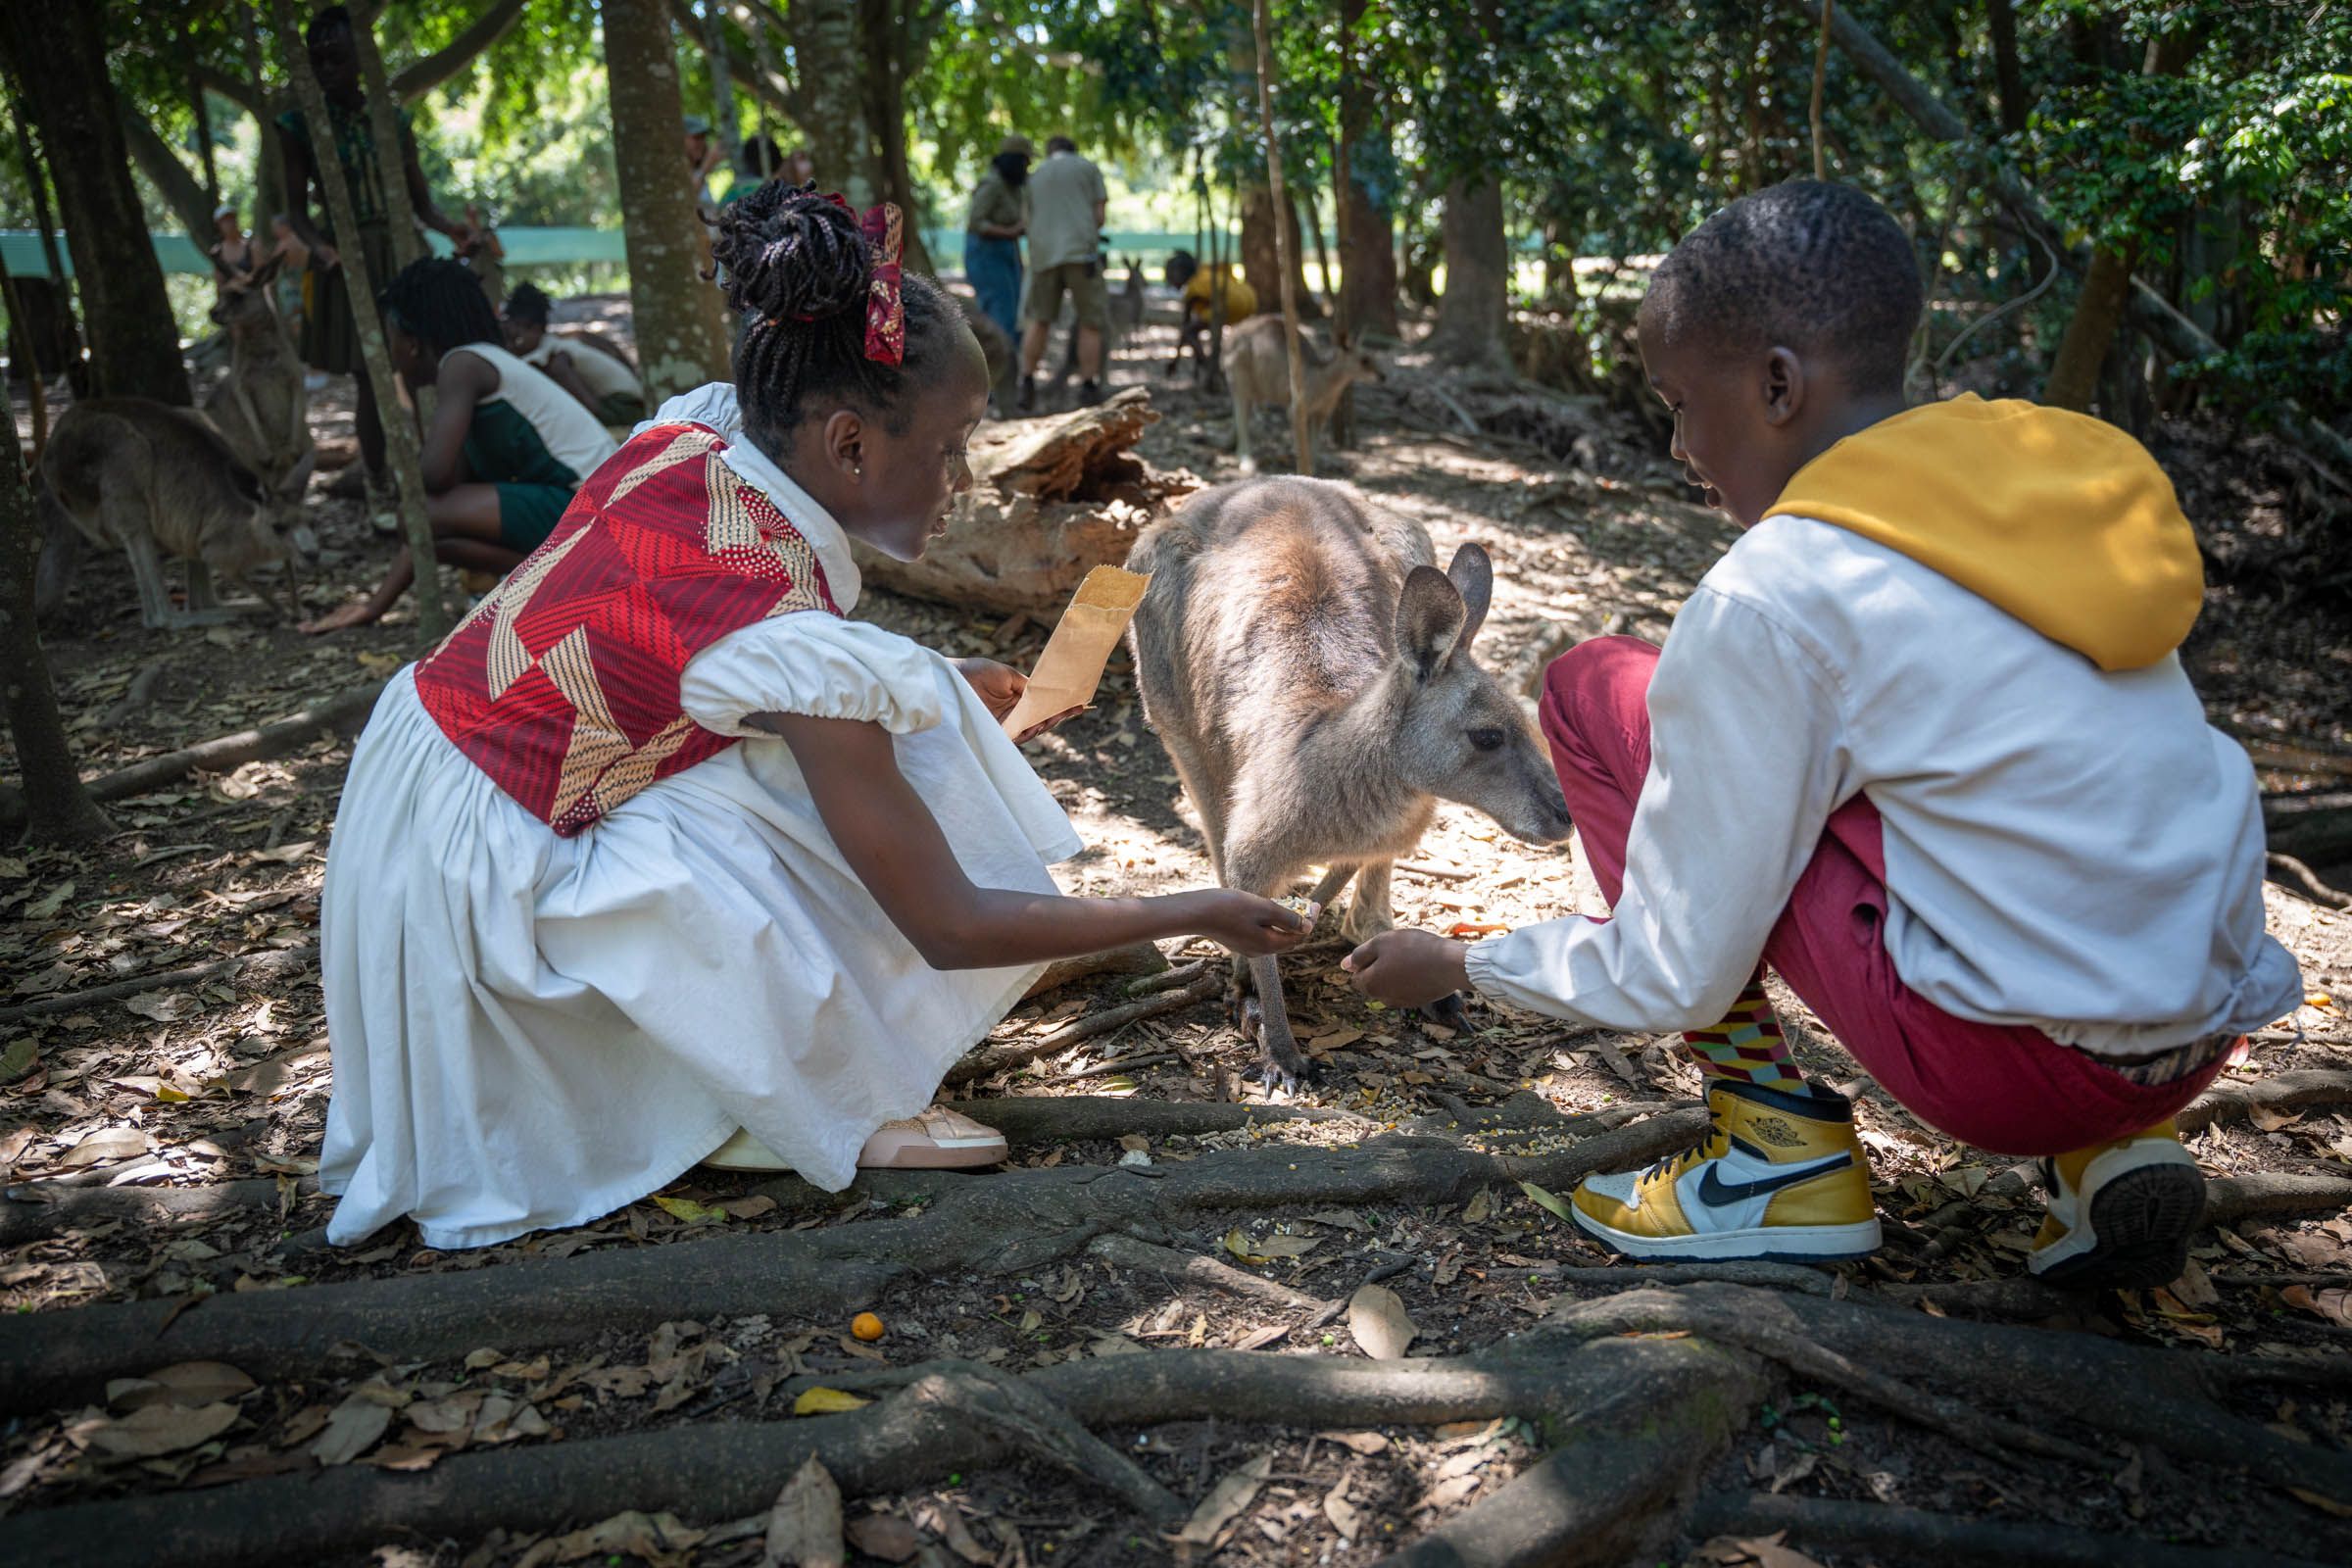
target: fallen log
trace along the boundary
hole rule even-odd
[[[1147,388],[1131,387],[1103,402],[1065,416],[991,422],[980,426],[969,447],[975,485],[954,502],[947,529],[916,562],[899,562],[859,545],[856,553],[866,582],[903,594],[1001,614],[1025,612],[1051,623],[1094,565],[1123,564],[1139,531],[1158,516],[1169,502],[1197,487],[1190,474],[1155,471],[1129,451],[1157,416]]]
[[[123,1000],[153,990],[198,984],[214,979],[250,975],[251,979],[271,978],[315,964],[318,952],[314,944],[301,947],[227,957],[199,965],[151,972],[92,988],[37,999],[12,1007],[0,1008],[0,1027],[26,1019]]]
[[[358,725],[368,715],[383,688],[378,684],[351,690],[306,709],[290,717],[146,760],[86,782],[91,797],[103,803],[156,791],[195,771],[224,771],[251,761],[281,756],[322,732]]]

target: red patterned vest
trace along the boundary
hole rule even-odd
[[[692,657],[729,633],[770,616],[814,609],[840,615],[814,552],[764,494],[719,461],[726,443],[703,426],[670,423],[638,434],[588,478],[550,536],[416,667],[416,683],[421,702],[446,735],[507,793],[564,837],[576,835],[645,786],[717,754],[735,741],[698,725],[680,710],[680,679]]]

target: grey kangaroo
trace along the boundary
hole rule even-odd
[[[1250,423],[1255,409],[1267,406],[1289,408],[1291,393],[1285,326],[1280,316],[1261,314],[1226,331],[1223,366],[1234,407],[1236,454],[1245,472],[1255,471]],[[1379,364],[1365,350],[1343,343],[1333,350],[1304,337],[1300,343],[1309,442],[1322,436],[1343,394],[1356,380],[1384,381]]]
[[[224,330],[230,349],[230,369],[204,402],[204,411],[241,462],[270,489],[295,498],[301,495],[318,456],[308,421],[304,370],[272,301],[272,287],[283,258],[274,254],[250,272],[231,271],[216,262],[217,302],[210,315]]]
[[[145,398],[107,398],[75,403],[57,422],[40,464],[48,498],[94,543],[119,547],[128,556],[146,627],[161,628],[216,623],[235,614],[215,601],[214,573],[252,588],[250,573],[258,566],[283,562],[289,576],[285,608],[290,618],[299,613],[290,580],[295,570],[316,564],[319,546],[296,500],[265,486],[201,416]],[[171,607],[160,563],[166,555],[188,562],[188,609]]]
[[[1517,703],[1471,653],[1492,597],[1492,563],[1481,545],[1464,544],[1444,572],[1434,567],[1432,542],[1417,523],[1379,512],[1342,483],[1268,477],[1205,490],[1141,535],[1128,564],[1153,577],[1130,631],[1147,721],[1156,729],[1200,820],[1217,877],[1227,887],[1277,896],[1311,862],[1328,866],[1312,897],[1325,904],[1355,879],[1342,932],[1359,941],[1395,925],[1390,904],[1393,863],[1419,843],[1441,798],[1475,807],[1522,841],[1550,844],[1566,838],[1572,822],[1552,769]],[[1274,959],[1250,959],[1265,1081],[1293,1088],[1309,1069],[1290,1027]]]

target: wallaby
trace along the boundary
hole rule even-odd
[[[1113,339],[1123,341],[1132,337],[1142,324],[1146,303],[1146,280],[1142,264],[1136,258],[1122,254],[1121,259],[1128,270],[1123,289],[1109,302]]]
[[[1355,879],[1343,932],[1359,941],[1391,927],[1392,865],[1421,840],[1440,798],[1472,806],[1527,843],[1557,843],[1572,826],[1557,779],[1519,705],[1471,654],[1492,596],[1492,564],[1481,545],[1463,544],[1445,572],[1435,568],[1432,542],[1419,524],[1375,510],[1348,486],[1306,478],[1270,478],[1226,484],[1196,495],[1138,538],[1128,565],[1152,577],[1130,630],[1143,706],[1199,815],[1217,878],[1225,887],[1277,896],[1311,862],[1328,866],[1312,898],[1325,904]],[[1293,1087],[1308,1069],[1289,1024],[1274,959],[1250,959],[1265,1080]]]
[[[211,319],[222,326],[230,348],[230,368],[205,401],[204,412],[242,463],[271,490],[299,497],[318,457],[308,420],[305,372],[274,305],[271,291],[284,257],[275,253],[249,271],[231,270],[215,262],[217,298]]]
[[[300,615],[292,581],[296,569],[316,564],[319,547],[295,495],[267,488],[202,416],[147,398],[93,399],[71,406],[54,427],[40,464],[48,496],[93,543],[117,545],[127,554],[140,598],[142,623],[149,628],[172,628],[224,621],[236,612],[219,607],[212,586],[215,572],[251,589],[250,573],[260,565],[284,562],[289,576],[284,608],[291,619]],[[164,554],[188,561],[188,609],[175,611],[169,602],[160,566]]]
[[[1288,354],[1281,317],[1261,314],[1226,330],[1223,367],[1234,404],[1236,454],[1246,473],[1255,469],[1250,448],[1250,422],[1253,411],[1262,406],[1289,407],[1291,400]],[[1324,428],[1345,390],[1356,380],[1385,380],[1378,364],[1365,351],[1342,343],[1336,351],[1325,351],[1308,338],[1301,343],[1309,441]]]

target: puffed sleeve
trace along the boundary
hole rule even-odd
[[[652,416],[633,427],[632,434],[639,434],[656,425],[685,422],[704,425],[731,444],[741,438],[742,420],[737,391],[733,382],[710,382],[677,394],[664,401]]]
[[[695,656],[682,674],[680,690],[682,711],[708,730],[738,738],[763,734],[745,725],[745,715],[769,711],[876,722],[895,735],[936,727],[946,717],[936,656],[913,641],[865,622],[845,619],[821,611],[805,611],[769,618],[734,631]]]

